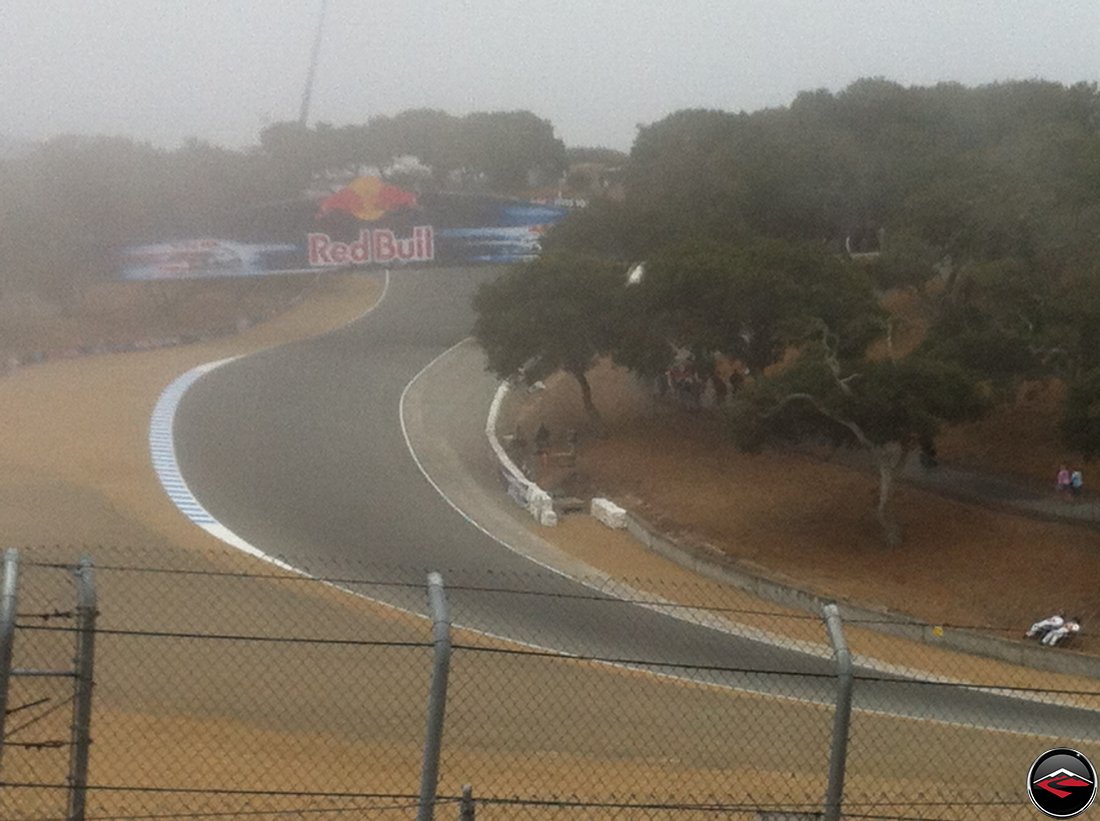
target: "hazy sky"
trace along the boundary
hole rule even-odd
[[[457,115],[476,110],[529,109],[552,121],[567,144],[630,148],[637,124],[652,122],[681,107],[751,110],[788,103],[799,90],[824,87],[835,91],[861,76],[881,75],[908,85],[950,80],[973,84],[1005,79],[1040,77],[1068,83],[1100,80],[1100,0],[1004,0],[1000,2],[929,0],[353,0],[330,0],[310,119],[342,124],[415,107],[440,108]],[[125,134],[172,148],[189,135],[234,147],[252,144],[266,122],[297,117],[320,0],[0,0],[0,134],[38,139],[66,132]]]

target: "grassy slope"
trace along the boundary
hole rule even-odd
[[[547,477],[577,492],[600,492],[616,498],[680,537],[717,549],[802,585],[916,615],[931,622],[999,626],[1010,635],[1051,609],[1066,608],[1095,619],[1096,590],[1100,584],[1100,532],[1071,526],[1047,523],[967,505],[904,486],[898,493],[899,512],[907,528],[907,541],[900,550],[884,551],[872,507],[877,488],[874,476],[849,467],[788,453],[742,454],[728,441],[714,417],[657,402],[622,372],[602,365],[593,378],[595,397],[612,421],[612,436],[583,444],[575,476]],[[532,430],[543,419],[557,432],[584,422],[577,392],[570,378],[557,377],[537,403],[530,403],[522,425]],[[1007,435],[996,418],[987,422],[989,439]],[[1100,639],[1084,635],[1081,648],[1100,652]],[[1038,561],[1053,572],[1035,573]],[[978,458],[974,444],[965,454]]]

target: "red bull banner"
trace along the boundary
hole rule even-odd
[[[216,234],[201,237],[183,236],[149,244],[129,246],[118,251],[117,268],[120,279],[172,279],[296,273],[375,266],[512,263],[537,257],[544,232],[568,212],[564,207],[481,194],[441,193],[420,194],[391,184],[376,176],[359,176],[334,191],[295,201],[252,207],[227,218]]]
[[[322,217],[334,211],[348,213],[363,221],[376,221],[390,212],[417,208],[417,198],[415,194],[386,183],[378,177],[358,177],[345,187],[322,200],[318,210],[318,218]]]
[[[308,236],[308,258],[310,267],[326,267],[368,264],[385,264],[434,261],[433,231],[431,226],[416,226],[410,237],[399,238],[389,229],[361,229],[358,239],[349,243],[333,240],[328,234],[311,232]]]

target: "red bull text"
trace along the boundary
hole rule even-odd
[[[409,237],[398,237],[390,229],[361,229],[357,240],[350,242],[335,241],[326,233],[308,233],[308,258],[310,267],[330,267],[354,265],[420,262],[434,261],[434,245],[433,230],[431,226],[416,226]]]

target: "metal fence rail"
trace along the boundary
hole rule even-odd
[[[878,635],[865,624],[842,622],[836,609],[812,615],[726,598],[718,587],[635,583],[627,590],[594,578],[579,586],[548,575],[492,576],[467,569],[432,575],[410,568],[316,568],[311,576],[258,565],[244,557],[96,548],[95,569],[65,549],[23,550],[20,564],[8,560],[0,598],[0,719],[0,816],[6,819],[309,818],[653,819],[722,817],[773,821],[803,819],[1019,819],[1035,817],[1022,787],[1031,760],[1051,746],[1069,745],[1100,761],[1100,682],[1040,672]]]

